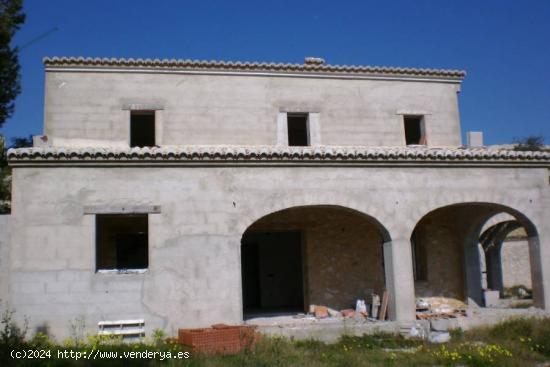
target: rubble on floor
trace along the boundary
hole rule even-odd
[[[400,334],[406,337],[425,339],[431,339],[435,342],[440,342],[447,338],[447,333],[454,329],[468,330],[475,327],[488,326],[513,318],[550,317],[550,312],[536,308],[522,309],[490,309],[471,306],[468,310],[468,317],[444,318],[425,320],[403,321],[375,321],[362,317],[330,317],[319,319],[312,314],[290,315],[269,316],[250,318],[245,321],[245,325],[255,325],[260,333],[266,335],[289,338],[296,340],[316,340],[328,343],[336,343],[343,335],[354,336],[370,335],[380,333]]]
[[[416,318],[420,320],[447,319],[462,317],[466,317],[467,304],[457,299],[442,297],[424,297],[422,298],[418,298],[416,302]]]
[[[287,314],[273,315],[263,315],[259,314],[258,317],[247,318],[246,324],[272,325],[270,326],[300,324],[301,325],[315,323],[337,323],[347,320],[355,324],[372,323],[382,321],[387,321],[389,295],[385,291],[382,297],[376,294],[370,294],[366,300],[358,299],[355,304],[355,308],[336,310],[324,305],[310,305],[307,313],[299,313],[291,315]]]
[[[378,321],[374,318],[370,317],[365,304],[361,302],[360,306],[355,309],[344,309],[339,311],[322,305],[310,305],[309,312],[308,314],[298,314],[294,316],[294,318],[303,319],[349,319],[347,318],[363,319],[373,321]]]
[[[386,319],[388,303],[388,293],[385,291],[381,303],[380,296],[376,294],[370,294],[367,300],[361,299],[357,299],[354,310],[351,308],[338,311],[323,305],[309,305],[309,315],[313,315],[316,319],[335,318],[363,318],[372,321],[383,321]],[[301,318],[306,317],[306,315],[297,315],[296,317]]]

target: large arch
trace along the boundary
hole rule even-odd
[[[499,291],[501,297],[506,296],[506,290],[512,287],[520,287],[527,290],[532,288],[528,242],[524,240],[523,235],[525,230],[517,220],[505,220],[492,225],[484,230],[480,236],[479,241],[485,266],[486,284],[488,289]]]
[[[426,279],[415,279],[415,291],[417,296],[442,296],[456,298],[475,303],[479,305],[483,304],[482,279],[478,245],[481,233],[488,220],[501,213],[505,213],[512,217],[515,223],[524,228],[528,236],[534,303],[537,307],[544,307],[544,292],[542,274],[542,266],[540,256],[540,246],[537,229],[532,221],[528,217],[518,210],[505,205],[487,202],[462,202],[448,205],[434,209],[422,216],[415,226],[411,234],[411,241],[413,245],[413,255],[424,257],[426,269]],[[416,267],[423,265],[416,257],[414,261]],[[420,247],[421,251],[414,247]]]
[[[378,219],[359,211],[338,205],[302,205],[287,208],[270,213],[257,219],[246,228],[242,235],[241,244],[241,277],[243,312],[245,318],[263,314],[276,314],[287,311],[294,312],[302,312],[307,310],[311,304],[324,305],[336,309],[352,307],[356,299],[366,299],[373,293],[381,294],[385,289],[384,244],[391,241],[390,233]]]

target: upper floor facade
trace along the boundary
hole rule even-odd
[[[431,147],[457,147],[462,145],[458,101],[457,97],[465,72],[455,70],[444,70],[326,65],[322,59],[306,58],[304,64],[241,63],[209,61],[59,58],[46,58],[44,62],[46,74],[45,97],[44,144],[55,147],[108,147],[209,145],[284,146],[391,146],[424,145]]]

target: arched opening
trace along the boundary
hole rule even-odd
[[[529,254],[529,244],[526,230],[517,220],[505,220],[493,224],[489,222],[485,225],[479,240],[480,246],[480,257],[483,277],[482,286],[486,293],[493,292],[491,302],[484,301],[486,306],[509,307],[529,307],[532,303],[532,289],[531,268]]]
[[[473,302],[481,306],[492,302],[485,302],[489,294],[484,288],[483,265],[483,254],[498,249],[498,254],[501,254],[502,245],[508,235],[519,228],[523,229],[523,238],[527,239],[529,256],[529,271],[532,284],[534,304],[538,307],[543,307],[543,294],[538,236],[536,229],[530,220],[521,213],[511,208],[491,203],[462,203],[439,208],[425,215],[417,224],[411,236],[415,279],[415,293],[417,298],[441,297],[464,302]],[[509,223],[485,230],[488,220],[500,213],[505,213],[512,219]],[[492,269],[486,281],[492,285],[497,283],[496,274]],[[496,258],[485,258],[489,268]],[[499,242],[498,248],[492,248],[489,243]]]
[[[373,293],[381,295],[385,286],[383,255],[383,243],[389,241],[388,232],[375,219],[357,211],[338,206],[306,206],[290,208],[267,215],[254,222],[243,234],[241,244],[241,265],[243,300],[243,313],[245,319],[259,316],[287,314],[307,311],[310,305],[322,305],[338,310],[354,307],[356,299],[366,299]]]

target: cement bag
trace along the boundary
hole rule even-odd
[[[364,300],[357,300],[356,305],[356,310],[354,310],[358,313],[366,313],[367,311],[366,305]]]

